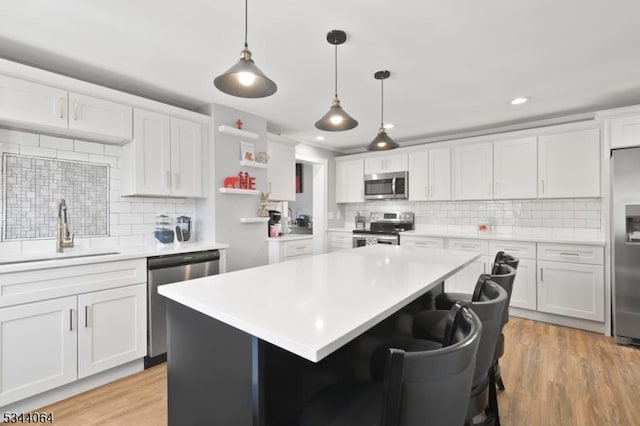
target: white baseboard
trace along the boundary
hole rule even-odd
[[[43,407],[108,383],[144,370],[144,363],[142,358],[131,362],[108,370],[65,385],[19,401],[0,407],[0,413],[10,412],[23,413],[35,411]]]
[[[543,322],[590,331],[598,333],[605,334],[605,324],[601,322],[598,322],[552,314],[551,314],[519,308],[509,307],[509,315],[512,316]]]

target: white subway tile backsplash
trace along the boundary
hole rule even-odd
[[[47,148],[41,148],[36,146],[24,145],[20,145],[20,154],[25,155],[31,156],[50,157],[56,157],[56,150]]]
[[[0,152],[19,155],[21,151],[44,158],[76,161],[99,165],[109,164],[108,190],[106,194],[108,198],[108,208],[106,214],[108,236],[84,238],[76,236],[76,246],[73,250],[89,248],[94,249],[111,249],[116,250],[121,247],[156,243],[153,234],[157,214],[168,213],[172,216],[185,215],[194,217],[195,206],[193,199],[156,197],[121,197],[121,169],[120,169],[122,150],[120,146],[106,145],[85,141],[67,139],[43,135],[0,129]],[[0,242],[0,256],[36,255],[45,253],[52,254],[55,249],[55,238],[35,239],[31,236],[27,238]],[[26,208],[25,217],[37,221],[39,217],[50,217]],[[11,197],[5,204],[5,199],[0,199],[0,211],[4,211],[6,205],[14,205],[19,201]],[[74,232],[73,225],[81,225],[85,219],[76,218],[71,223]],[[27,190],[24,195],[26,201],[37,195]],[[5,181],[0,180],[0,192],[4,193]],[[43,230],[50,231],[50,225],[42,225]],[[18,178],[11,178],[16,184]],[[405,211],[409,204],[404,203]],[[48,191],[44,186],[41,191]],[[80,179],[77,183],[84,184]]]
[[[45,135],[40,135],[40,142],[39,146],[43,148],[49,148],[59,150],[73,151],[74,147],[73,140],[69,139],[51,136]]]
[[[117,158],[113,157],[96,154],[89,154],[89,161],[96,163],[107,164],[108,164],[112,167],[117,167]]]
[[[99,143],[90,142],[79,140],[74,140],[74,150],[80,152],[84,152],[92,154],[104,154],[104,145]]]
[[[443,227],[453,227],[459,230],[463,227],[471,227],[474,231],[479,222],[488,222],[494,226],[494,232],[508,233],[525,236],[534,233],[548,233],[547,229],[556,229],[568,234],[584,230],[586,235],[601,232],[601,199],[545,199],[543,200],[507,200],[432,202],[397,202],[392,201],[372,202],[345,205],[345,223],[353,223],[356,210],[365,215],[373,211],[412,211],[416,213],[415,218],[416,226]]]
[[[58,159],[62,159],[80,161],[88,161],[89,159],[89,154],[80,152],[58,150],[56,155]]]
[[[4,143],[22,145],[39,146],[39,134],[4,129],[0,129],[0,142]]]

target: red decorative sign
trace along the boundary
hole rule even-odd
[[[239,172],[237,176],[231,176],[225,177],[224,182],[224,188],[230,188],[252,190],[256,190],[256,178],[250,175],[246,172]]]

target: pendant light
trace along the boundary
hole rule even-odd
[[[378,71],[374,74],[374,78],[381,81],[381,124],[377,135],[369,145],[367,149],[370,151],[382,151],[394,149],[400,146],[388,136],[384,127],[384,80],[390,76],[390,72],[387,70],[382,71]]]
[[[248,47],[247,40],[248,18],[248,0],[245,0],[245,30],[244,47],[241,52],[241,56],[238,62],[224,73],[215,78],[214,83],[215,87],[223,92],[233,96],[247,98],[260,98],[269,96],[273,94],[277,91],[277,85],[270,79],[257,67],[252,59],[252,55]]]
[[[342,109],[337,92],[338,65],[337,67],[337,46],[344,43],[346,40],[346,32],[339,30],[332,30],[327,35],[327,41],[335,46],[335,95],[329,110],[322,118],[315,123],[315,127],[321,130],[330,131],[343,131],[352,129],[358,126],[358,122]]]

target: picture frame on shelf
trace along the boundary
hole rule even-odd
[[[254,145],[255,144],[242,141],[241,142],[241,160],[251,161],[255,161],[254,149]]]

